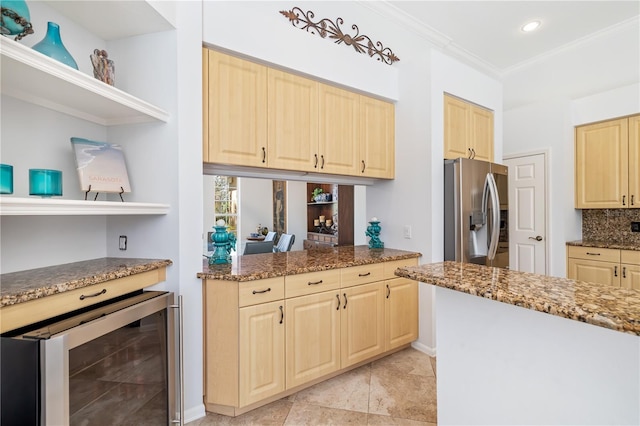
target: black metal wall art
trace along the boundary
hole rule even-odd
[[[400,60],[388,47],[386,49],[379,41],[374,43],[369,37],[360,33],[357,25],[351,25],[351,29],[355,31],[355,35],[345,34],[339,26],[345,24],[342,18],[338,17],[335,23],[328,19],[324,18],[314,23],[315,14],[311,11],[303,12],[299,7],[295,7],[288,11],[280,11],[281,14],[288,18],[294,27],[302,29],[312,34],[317,34],[323,38],[335,39],[335,44],[340,44],[344,42],[346,46],[351,46],[359,53],[365,53],[372,57],[389,65]]]

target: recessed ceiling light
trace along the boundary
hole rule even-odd
[[[521,30],[525,32],[530,32],[536,30],[541,24],[541,22],[536,20],[537,21],[532,21],[526,24],[521,27]]]

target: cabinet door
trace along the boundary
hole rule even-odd
[[[327,173],[350,175],[358,175],[360,129],[359,100],[358,94],[320,83],[319,88],[320,113],[319,118],[319,143],[318,148],[319,162],[316,171]]]
[[[620,287],[620,278],[621,272],[619,263],[592,261],[580,259],[569,258],[567,266],[568,278],[575,280]]]
[[[640,115],[638,116],[630,117],[628,120],[628,157],[629,161],[628,172],[629,176],[628,180],[629,202],[629,208],[640,208]]]
[[[251,166],[266,166],[264,155],[267,147],[267,67],[208,49],[208,73],[205,77],[204,111],[205,115],[204,162]]]
[[[298,297],[286,300],[287,319],[286,324],[286,385],[287,389],[300,385],[340,369],[340,318],[341,302],[338,290]]]
[[[394,179],[395,155],[395,129],[394,104],[364,96],[360,96],[360,161],[359,166],[359,176]]]
[[[488,110],[471,104],[470,113],[470,136],[471,146],[474,155],[473,159],[488,161],[493,162],[494,133],[494,121],[493,112]]]
[[[469,159],[472,155],[470,149],[470,133],[468,125],[470,113],[470,104],[458,98],[445,94],[444,97],[444,159],[453,159],[461,157]]]
[[[383,352],[385,347],[384,340],[384,299],[383,282],[379,282],[341,289],[342,297],[341,320],[341,364],[343,368],[367,359]]]
[[[274,69],[268,69],[268,146],[267,163],[270,168],[305,171],[315,171],[318,141],[318,82]]]
[[[640,290],[640,265],[621,264],[622,271],[621,286],[623,288]]]
[[[239,366],[239,406],[242,407],[258,401],[285,390],[285,348],[284,301],[278,301],[241,308],[239,315],[239,351],[240,355]]]
[[[396,278],[385,282],[385,350],[389,350],[409,343],[417,339],[418,335],[418,285],[417,281],[404,278]]]
[[[575,208],[627,208],[629,203],[628,190],[628,121],[627,118],[577,127],[575,133]]]

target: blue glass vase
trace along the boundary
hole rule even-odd
[[[1,0],[0,4],[2,11],[0,30],[0,33],[4,35],[16,35],[16,41],[21,39],[28,34],[33,34],[33,30],[30,22],[30,15],[28,6],[24,0],[17,0],[13,1],[5,0]]]
[[[33,47],[33,49],[41,53],[67,65],[77,70],[78,68],[77,63],[65,47],[61,39],[59,25],[52,22],[48,22],[47,32],[44,38]]]

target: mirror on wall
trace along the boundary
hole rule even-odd
[[[310,210],[318,209],[309,193],[316,186],[335,187],[316,182],[309,184],[303,181],[277,180],[261,178],[209,175],[203,175],[203,253],[213,250],[210,243],[210,235],[216,220],[222,217],[229,226],[229,231],[235,233],[237,237],[236,251],[232,255],[242,254],[248,242],[256,241],[256,234],[272,231],[280,232],[296,235],[291,251],[304,250],[310,244],[307,240],[309,232],[317,231],[309,228]],[[344,203],[351,209],[353,216],[347,219],[353,223],[366,222],[365,216],[366,190],[365,186],[340,185],[343,194],[351,196],[350,204]],[[365,244],[364,239],[352,234],[351,238],[341,239],[341,244]],[[346,233],[354,234],[354,226],[344,228]]]

